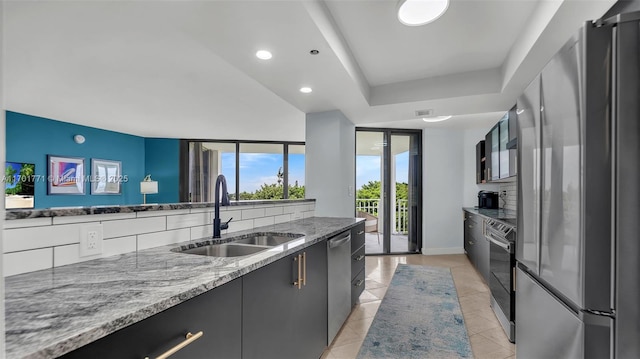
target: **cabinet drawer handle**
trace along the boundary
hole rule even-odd
[[[364,282],[365,281],[361,279],[357,281],[356,284],[353,285],[356,287],[360,287]]]
[[[293,285],[298,287],[298,289],[301,289],[302,284],[302,280],[301,276],[302,272],[302,261],[300,253],[298,256],[294,258],[294,261],[297,262],[298,276],[297,281],[295,281],[294,280]]]
[[[306,252],[303,252],[301,256],[303,263],[303,268],[302,283],[305,287],[307,283],[307,278],[306,273],[307,275],[306,264]]]
[[[360,231],[356,234],[359,235],[364,234],[364,231]]]
[[[359,255],[358,257],[354,258],[356,261],[360,261],[364,259],[365,257],[365,255]]]
[[[188,332],[185,337],[186,339],[180,343],[159,356],[155,359],[165,359],[169,357],[190,344],[196,340],[203,336],[203,331],[200,331],[195,334]],[[145,359],[149,359],[149,357],[145,357]]]

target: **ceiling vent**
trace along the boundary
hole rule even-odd
[[[432,109],[428,109],[426,110],[416,110],[415,113],[416,117],[429,117],[433,116],[434,112],[434,110]]]

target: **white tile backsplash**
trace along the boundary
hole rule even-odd
[[[499,188],[500,199],[499,203],[501,208],[512,210],[517,210],[517,182],[508,182],[506,183],[500,183]],[[506,198],[503,194],[503,191],[506,192]]]
[[[246,219],[248,220],[243,220],[235,221],[235,220],[229,223],[229,228],[225,231],[223,232],[228,233],[230,233],[245,230],[251,229],[255,227],[253,219]]]
[[[99,254],[98,256],[83,257],[82,260],[79,255],[79,244],[70,244],[72,245],[59,246],[53,247],[53,267],[61,266],[76,263],[83,261],[95,259],[100,258]]]
[[[221,222],[226,222],[233,218],[232,223],[235,221],[238,221],[242,219],[242,211],[240,210],[232,210],[228,211],[222,212],[220,214]],[[214,215],[212,212],[211,217],[211,223],[212,223]]]
[[[122,254],[136,251],[136,236],[128,236],[126,237],[122,237],[111,239],[107,239],[103,240],[103,250],[102,257],[105,257]]]
[[[75,243],[79,243],[80,230],[81,226],[91,222],[85,222],[81,224],[56,225],[48,226],[40,226],[27,228],[7,229],[3,232],[3,249],[5,253],[33,249],[50,247]]]
[[[195,226],[200,226],[205,225],[212,222],[213,217],[210,213],[204,212],[200,213],[177,215],[167,216],[167,230],[171,230],[181,228],[187,228]]]
[[[257,208],[255,209],[243,209],[242,212],[242,218],[243,220],[257,218],[266,216],[265,215],[265,208]]]
[[[4,229],[25,228],[25,227],[48,226],[52,226],[52,217],[48,218],[32,218],[17,220],[12,220],[4,221]]]
[[[254,227],[258,227],[263,226],[272,225],[275,223],[273,215],[268,217],[266,217],[258,218],[254,219]]]
[[[272,216],[279,215],[283,214],[283,206],[274,206],[276,207],[266,208],[265,211],[265,216]]]
[[[136,213],[112,213],[110,214],[99,214],[93,215],[73,216],[69,216],[53,217],[53,225],[62,224],[66,224],[81,223],[103,221],[111,220],[130,219],[136,218]]]
[[[287,222],[292,220],[291,215],[292,214],[282,214],[284,215],[275,216],[274,221],[276,224],[279,223]]]
[[[193,240],[198,240],[206,238],[211,238],[213,235],[213,230],[212,225],[208,225],[204,226],[190,227],[190,239]]]
[[[104,238],[111,238],[122,237],[134,234],[139,234],[157,232],[166,230],[167,222],[167,217],[151,217],[147,218],[141,218],[124,220],[110,221],[103,222],[103,228]]]
[[[182,242],[190,240],[190,228],[182,228],[184,229],[172,230],[147,234],[142,234],[137,236],[138,250],[146,249],[160,246]]]
[[[3,240],[3,275],[7,276],[70,264],[102,257],[117,255],[144,249],[192,240],[208,239],[212,237],[213,208],[206,208],[170,210],[164,211],[149,211],[133,213],[68,216],[14,220],[5,221]],[[221,220],[226,222],[233,217],[228,230],[222,233],[230,233],[314,216],[315,203],[303,204],[254,204],[221,207]],[[80,258],[79,253],[80,230],[87,225],[101,223],[103,227],[103,254],[96,256]]]
[[[166,216],[177,215],[193,213],[191,209],[175,209],[177,210],[157,211],[148,211],[136,212],[136,218],[153,217]]]
[[[17,274],[52,268],[53,266],[53,248],[43,248],[41,249],[32,250],[10,253],[5,253],[3,256],[3,274],[5,277]]]

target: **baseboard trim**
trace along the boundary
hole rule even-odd
[[[464,248],[460,247],[452,247],[448,248],[423,248],[421,252],[425,255],[435,255],[456,254],[464,254]]]

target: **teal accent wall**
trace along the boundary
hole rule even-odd
[[[145,138],[145,175],[150,174],[152,179],[158,182],[158,194],[147,195],[147,203],[175,203],[179,202],[179,165],[180,161],[179,154],[180,141],[177,139],[155,138]]]
[[[145,177],[145,157],[146,139],[141,137],[53,120],[19,113],[6,111],[6,161],[31,163],[35,164],[36,175],[43,177],[35,183],[35,208],[43,208],[67,206],[126,205],[142,203],[142,196],[139,191],[139,182]],[[122,175],[126,175],[129,179],[127,183],[122,183],[120,195],[90,195],[90,182],[85,182],[85,195],[48,195],[46,178],[47,174],[47,154],[60,156],[81,157],[85,159],[85,176],[91,173],[91,158],[122,161]],[[178,160],[176,155],[167,161],[168,168],[175,168],[175,181],[178,181]],[[74,143],[73,136],[77,134],[83,135],[87,140],[82,144]],[[162,175],[170,177],[169,170]],[[159,183],[160,188],[164,187],[164,183]],[[171,166],[169,161],[177,161]]]

